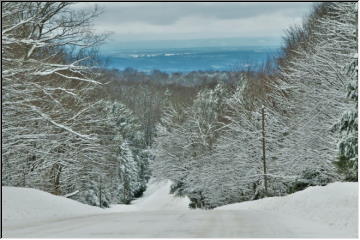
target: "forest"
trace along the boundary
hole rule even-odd
[[[179,197],[186,196],[191,200],[190,207],[208,209],[232,203],[285,195],[313,186],[323,186],[336,181],[358,181],[358,95],[357,2],[318,2],[301,24],[289,28],[284,35],[280,56],[269,59],[255,70],[176,73],[170,74],[156,70],[146,74],[135,69],[117,70],[106,69],[101,61],[99,47],[108,37],[108,33],[98,34],[91,29],[94,19],[102,14],[101,9],[75,10],[70,2],[2,2],[2,186],[13,186],[39,189],[53,194],[67,197],[93,206],[106,207],[118,203],[128,204],[143,194],[150,178],[172,180],[171,193]]]

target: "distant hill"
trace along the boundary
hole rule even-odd
[[[132,68],[144,72],[150,72],[155,69],[169,73],[180,72],[185,73],[195,71],[240,71],[250,69],[248,68],[255,69],[270,57],[276,56],[279,52],[278,48],[270,47],[198,47],[194,48],[173,48],[151,49],[126,49],[113,51],[113,52],[103,56],[107,68],[113,69],[123,70],[127,68]]]

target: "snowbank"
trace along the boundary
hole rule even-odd
[[[105,213],[103,209],[83,204],[79,202],[60,196],[56,196],[46,192],[35,189],[15,187],[2,187],[3,200],[2,204],[3,216],[3,221],[4,225],[9,225],[27,223],[31,222],[44,221],[50,219],[63,219],[77,216],[97,214]]]
[[[155,182],[151,181],[142,198],[134,201],[129,205],[120,204],[114,205],[107,209],[103,209],[91,206],[60,196],[56,196],[46,192],[35,189],[15,187],[2,187],[3,201],[3,222],[6,226],[26,224],[36,222],[40,222],[50,220],[58,220],[88,215],[103,214],[118,212],[143,211],[170,210],[181,210],[188,209],[189,202],[188,198],[177,198],[169,194],[171,182]]]
[[[264,210],[297,217],[328,225],[335,229],[347,232],[351,232],[353,236],[357,236],[358,228],[358,183],[346,183],[336,182],[323,187],[319,186],[314,187],[310,187],[302,191],[283,197],[274,197],[234,204],[227,205],[222,207],[216,208],[216,210]]]

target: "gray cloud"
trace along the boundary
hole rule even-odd
[[[104,9],[104,13],[96,20],[94,27],[96,31],[112,31],[113,35],[110,42],[112,46],[122,42],[158,40],[179,40],[209,38],[275,38],[279,39],[283,35],[283,31],[291,25],[301,23],[302,19],[309,11],[314,3],[308,2],[289,2],[285,3],[279,2],[275,3],[269,2],[186,2],[179,3],[175,2],[112,2],[108,3],[104,2],[98,2],[97,5]],[[80,9],[93,7],[94,2],[74,4],[74,8]]]
[[[98,3],[106,11],[99,22],[104,23],[111,23],[115,21],[119,23],[134,22],[145,22],[149,24],[164,25],[170,25],[185,17],[190,17],[195,16],[200,17],[222,19],[241,19],[263,15],[279,13],[285,16],[300,17],[304,16],[304,10],[307,10],[312,3],[301,2],[299,3],[263,3],[254,3],[248,2],[244,3],[240,2],[236,3],[223,3],[219,2],[211,3],[207,2],[203,3],[196,3],[192,2],[186,3],[161,3],[157,2],[141,3],[125,3],[117,2],[115,3]]]

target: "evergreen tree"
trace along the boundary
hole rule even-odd
[[[358,76],[357,58],[357,54],[354,52],[353,61],[346,69],[346,73],[350,78],[348,86],[348,92],[347,96],[353,103],[353,107],[344,113],[340,121],[336,127],[340,132],[341,138],[338,145],[339,150],[339,154],[338,159],[335,163],[339,171],[344,177],[345,181],[358,181],[358,114],[358,84],[357,80]]]

